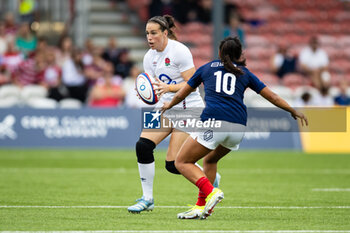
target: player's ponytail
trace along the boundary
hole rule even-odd
[[[221,61],[226,69],[230,72],[236,75],[242,75],[244,72],[236,65],[245,66],[246,66],[246,62],[245,58],[242,58],[242,46],[240,40],[236,37],[228,37],[221,41],[219,48],[219,56]]]
[[[173,17],[169,15],[164,15],[163,18],[165,19],[168,24],[168,38],[175,40],[177,40],[177,38],[174,31],[176,27],[175,25],[175,21]]]
[[[166,15],[162,16],[155,16],[148,20],[148,22],[153,22],[159,24],[160,26],[161,31],[163,31],[167,30],[168,32],[168,38],[170,39],[177,40],[174,30],[176,28],[175,23],[175,21],[173,17],[169,15]]]

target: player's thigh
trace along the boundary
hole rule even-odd
[[[174,161],[180,149],[185,141],[189,136],[190,135],[186,133],[175,129],[173,129],[170,140],[168,148],[168,150],[166,158],[167,161]]]
[[[145,138],[146,138],[152,141],[157,145],[162,141],[170,134],[172,130],[171,128],[167,129],[164,128],[155,132],[142,131],[140,137]]]

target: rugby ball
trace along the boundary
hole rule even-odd
[[[155,92],[152,82],[155,82],[155,80],[146,73],[140,73],[136,79],[135,84],[136,90],[141,100],[147,104],[152,105],[158,102],[159,99]]]

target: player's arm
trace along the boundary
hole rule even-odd
[[[187,82],[185,82],[183,87],[177,92],[176,93],[171,101],[172,102],[165,102],[161,109],[162,112],[166,111],[166,110],[171,108],[185,99],[189,94],[195,90],[195,89],[190,86]]]
[[[270,102],[276,106],[286,111],[290,112],[293,118],[295,119],[299,118],[301,121],[301,123],[303,126],[305,121],[305,125],[308,125],[308,121],[304,114],[298,111],[297,111],[293,108],[283,99],[279,96],[273,92],[267,87],[265,87],[261,90],[260,95],[262,96]]]
[[[176,92],[180,90],[181,88],[185,86],[187,81],[192,77],[195,72],[196,71],[194,67],[191,68],[183,72],[181,72],[181,75],[185,81],[186,82],[184,82],[177,84],[166,84],[157,78],[156,78],[158,82],[153,84],[156,86],[155,90],[157,91],[157,95],[161,95],[166,93],[169,92]]]

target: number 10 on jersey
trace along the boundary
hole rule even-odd
[[[216,91],[217,93],[221,93],[222,91],[227,94],[230,95],[234,94],[235,90],[236,77],[234,74],[230,73],[225,73],[222,77],[222,71],[218,71],[213,74],[216,76]]]

